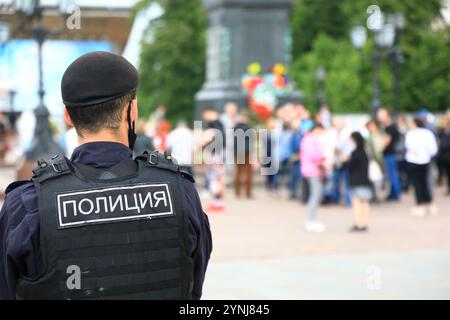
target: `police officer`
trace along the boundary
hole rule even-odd
[[[105,52],[93,52],[82,56],[72,63],[64,73],[61,86],[66,121],[76,128],[80,145],[74,152],[70,160],[60,155],[39,162],[31,181],[15,181],[6,190],[6,199],[0,214],[0,299],[199,299],[212,246],[211,236],[208,219],[203,210],[191,176],[180,171],[176,161],[166,154],[147,152],[133,160],[132,151],[135,139],[134,124],[138,117],[136,91],[138,84],[138,71],[121,56]]]

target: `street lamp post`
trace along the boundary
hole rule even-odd
[[[381,64],[381,60],[383,53],[383,49],[391,47],[394,39],[395,34],[395,30],[391,24],[383,24],[380,29],[374,29],[375,43],[375,50],[373,54],[374,74],[374,80],[373,96],[372,105],[374,116],[381,105],[380,80],[379,73]]]
[[[326,99],[324,89],[324,85],[326,77],[326,69],[322,66],[320,66],[316,71],[316,79],[318,84],[317,99],[317,100],[319,107],[325,103]]]
[[[37,42],[38,48],[38,70],[39,80],[38,89],[39,103],[37,107],[34,111],[36,122],[33,139],[30,147],[25,154],[26,161],[34,161],[63,152],[60,146],[56,144],[53,138],[51,127],[49,121],[49,112],[44,102],[45,92],[43,74],[43,55],[42,51],[44,42],[48,36],[54,32],[45,28],[43,24],[43,9],[40,5],[40,0],[22,0],[16,2],[16,9],[19,14],[21,21],[21,27],[22,31],[29,32]],[[62,16],[66,17],[68,8],[73,2],[65,0],[60,0],[59,5],[59,9]],[[31,27],[27,26],[28,23]]]
[[[391,48],[390,52],[392,52],[395,38],[396,38],[397,30],[396,26],[393,24],[391,18],[386,24],[384,21],[384,16],[380,10],[377,14],[379,15],[378,19],[371,20],[368,24],[369,30],[373,31],[374,37],[375,48],[372,54],[373,74],[373,78],[372,99],[371,106],[373,115],[375,115],[377,111],[381,106],[380,80],[379,73],[384,49]],[[356,26],[351,31],[351,38],[353,45],[360,50],[365,44],[367,37],[366,29],[362,26]],[[395,77],[397,72],[395,65],[394,72],[394,91],[398,92],[398,84]],[[403,17],[402,13],[395,16]],[[397,92],[394,103],[396,103],[397,97]]]
[[[373,82],[372,101],[371,106],[372,104],[372,110],[373,114],[376,114],[377,110],[381,107],[380,88],[380,78],[379,74],[381,59],[381,53],[378,47],[376,47],[376,48],[372,54],[373,74]]]
[[[403,31],[406,23],[406,19],[402,13],[392,15],[387,18],[392,24],[395,28],[395,35],[394,44],[389,54],[390,59],[392,64],[394,80],[393,82],[392,103],[394,115],[397,115],[398,111],[398,105],[400,74],[399,65],[404,63],[404,57],[401,51],[400,44],[400,38]]]

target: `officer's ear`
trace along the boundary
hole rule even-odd
[[[66,124],[67,124],[72,127],[74,127],[72,120],[73,119],[71,119],[66,107],[64,109],[64,116]]]
[[[137,122],[138,118],[138,104],[137,95],[132,101],[131,116],[131,120]]]

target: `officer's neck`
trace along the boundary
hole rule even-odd
[[[109,130],[102,130],[94,134],[90,134],[84,133],[83,136],[78,136],[78,144],[80,145],[93,142],[112,142],[124,144],[125,146],[129,147],[128,138],[126,134],[116,133],[118,132],[112,132]]]

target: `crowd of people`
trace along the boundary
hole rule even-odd
[[[305,106],[298,104],[287,104],[277,109],[275,116],[264,123],[254,124],[258,127],[267,129],[266,134],[257,136],[265,140],[263,153],[271,160],[265,163],[255,156],[262,144],[256,145],[249,134],[240,139],[236,132],[253,130],[251,116],[246,109],[240,111],[236,104],[228,103],[224,108],[224,113],[220,114],[213,108],[204,108],[202,115],[204,133],[211,129],[214,133],[204,135],[200,145],[200,150],[220,137],[219,147],[210,157],[205,175],[205,187],[211,192],[212,200],[207,210],[223,210],[227,177],[234,177],[232,183],[236,197],[241,197],[244,188],[246,198],[253,198],[254,168],[277,164],[276,172],[266,175],[265,187],[269,193],[278,196],[286,188],[290,199],[301,201],[307,205],[307,218],[305,229],[312,232],[325,232],[325,226],[317,221],[317,210],[323,204],[341,204],[353,208],[355,220],[350,232],[366,232],[368,228],[370,205],[390,201],[400,201],[402,193],[414,190],[416,205],[410,210],[414,216],[437,215],[437,208],[433,195],[435,181],[433,173],[438,172],[438,182],[442,184],[446,179],[450,195],[450,114],[440,116],[439,125],[435,127],[436,117],[424,109],[409,116],[394,116],[385,108],[381,108],[363,124],[347,123],[341,118],[332,116],[330,108],[324,104],[314,118]],[[233,162],[224,161],[226,153],[233,153]]]
[[[450,113],[435,116],[424,109],[408,116],[393,115],[384,107],[364,120],[333,116],[328,105],[324,104],[314,116],[303,104],[289,103],[279,107],[267,121],[258,121],[249,110],[230,102],[225,105],[222,114],[212,107],[202,109],[200,134],[181,119],[173,128],[167,119],[165,106],[158,107],[147,121],[141,121],[135,126],[138,136],[133,154],[138,155],[148,149],[171,153],[182,170],[196,176],[210,199],[205,209],[209,212],[225,210],[225,189],[232,187],[236,197],[254,198],[253,184],[263,181],[268,194],[277,197],[283,194],[306,205],[307,217],[304,228],[312,232],[323,232],[327,228],[316,219],[319,206],[338,204],[353,208],[355,220],[350,232],[366,232],[368,228],[370,205],[389,201],[400,201],[402,193],[413,190],[417,205],[410,210],[414,216],[436,215],[438,210],[434,198],[434,185],[446,183],[450,196]],[[69,157],[77,143],[76,131],[71,127],[59,139]],[[256,170],[269,167],[277,169],[262,175],[263,179],[255,175]],[[256,155],[262,153],[266,162]],[[214,141],[216,146],[208,150]]]
[[[172,131],[166,119],[164,107],[159,107],[148,123],[141,126],[140,135],[153,141],[153,148],[163,152],[171,152],[185,171],[193,173],[194,157],[201,157],[200,165],[194,167],[204,178],[203,187],[209,192],[211,200],[205,209],[210,212],[223,210],[225,206],[225,191],[228,185],[234,188],[235,197],[253,198],[253,186],[258,179],[254,179],[255,169],[273,166],[278,169],[264,176],[267,193],[277,197],[286,190],[289,198],[306,204],[307,218],[305,229],[312,232],[323,232],[327,228],[317,220],[317,212],[321,205],[340,204],[353,208],[355,223],[350,232],[364,232],[368,230],[369,213],[371,204],[377,204],[387,201],[400,201],[402,193],[414,190],[417,205],[410,210],[414,216],[436,215],[438,210],[433,198],[434,172],[439,172],[437,182],[442,184],[446,179],[450,195],[450,114],[443,115],[436,119],[434,115],[424,110],[408,116],[393,115],[385,108],[380,108],[372,117],[368,116],[366,121],[359,123],[333,116],[329,107],[324,104],[314,117],[305,105],[289,103],[277,109],[272,118],[265,122],[255,121],[248,109],[241,109],[234,103],[227,103],[221,115],[214,107],[203,108],[201,138],[184,121],[180,121]],[[261,151],[269,161],[264,162],[255,155]],[[251,130],[256,130],[257,140],[252,139]],[[212,143],[216,141],[215,148],[205,152]],[[266,129],[263,134],[257,129]],[[226,156],[232,154],[232,161]],[[134,150],[137,154],[143,150]],[[239,136],[238,131],[245,133]],[[149,148],[144,144],[142,149]]]

